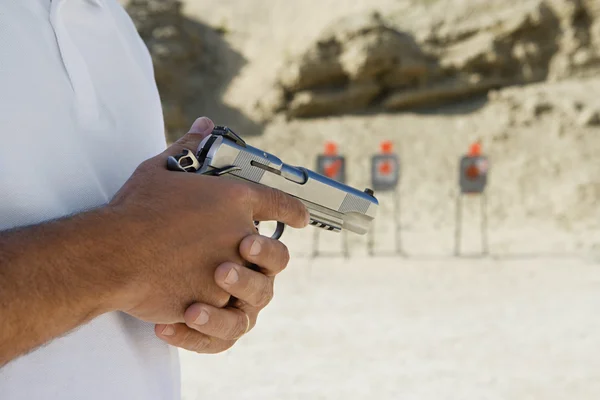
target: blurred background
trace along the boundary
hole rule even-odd
[[[291,163],[313,168],[327,141],[333,141],[347,161],[348,183],[361,189],[371,186],[371,156],[380,152],[381,141],[390,141],[400,161],[400,182],[395,192],[376,193],[381,204],[374,231],[375,256],[367,254],[367,237],[348,235],[350,258],[339,256],[344,235],[322,232],[317,239],[327,257],[312,258],[314,228],[287,231],[283,238],[293,256],[288,268],[277,280],[275,301],[264,311],[256,328],[227,353],[209,357],[181,352],[184,399],[600,399],[600,275],[600,95],[600,0],[123,0],[152,54],[170,142],[184,133],[196,117],[205,115],[241,134],[250,143]],[[480,208],[481,195],[463,198],[462,255],[454,255],[459,160],[477,140],[490,162],[485,209]],[[487,218],[490,254],[481,254],[480,231],[482,212]],[[398,226],[402,242],[402,255],[395,252]]]

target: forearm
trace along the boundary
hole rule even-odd
[[[114,309],[116,296],[126,280],[115,263],[115,253],[123,253],[126,244],[111,242],[111,228],[108,224],[109,214],[106,210],[100,209],[64,219],[7,232],[0,232],[0,320],[2,324],[0,331],[0,366],[21,355],[51,340],[104,313]]]

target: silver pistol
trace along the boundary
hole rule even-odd
[[[279,190],[299,199],[307,208],[310,214],[311,225],[331,231],[338,232],[344,229],[361,235],[367,233],[376,213],[378,202],[371,189],[360,191],[305,168],[286,164],[274,155],[249,145],[230,129],[224,126],[216,126],[212,133],[202,141],[195,154],[189,150],[176,157],[169,157],[168,169],[218,176],[226,174],[239,179],[265,185]],[[279,238],[283,232],[284,225],[279,222],[274,238]]]

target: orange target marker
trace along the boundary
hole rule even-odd
[[[386,176],[390,175],[393,171],[393,167],[391,161],[385,160],[379,164],[378,168],[379,172],[382,176]],[[393,149],[393,145],[391,141],[383,141],[381,144],[381,153],[387,155],[392,154]]]
[[[481,156],[481,143],[478,141],[473,143],[470,146],[468,154],[471,157],[477,157]]]
[[[324,154],[328,156],[336,156],[337,154],[337,144],[334,142],[326,142],[325,145],[325,150]]]
[[[476,164],[472,164],[466,169],[465,173],[467,178],[471,180],[475,180],[479,177],[480,173],[478,166]]]
[[[338,174],[339,173],[342,166],[342,160],[339,160],[339,159],[328,165],[325,168],[325,175],[330,178],[335,178]]]
[[[379,172],[380,174],[385,176],[390,175],[392,171],[392,167],[390,162],[389,161],[385,161],[379,165]]]

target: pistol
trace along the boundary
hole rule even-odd
[[[169,157],[167,165],[170,170],[190,172],[215,176],[227,175],[239,179],[271,187],[299,199],[306,207],[310,214],[310,224],[316,227],[335,232],[346,230],[362,235],[368,232],[370,225],[374,218],[379,204],[371,189],[358,190],[303,167],[287,165],[276,156],[249,145],[238,135],[226,126],[216,126],[210,135],[203,140],[195,153],[188,149],[183,153],[175,157]],[[283,234],[284,224],[278,222],[276,230],[272,237],[277,239]]]

